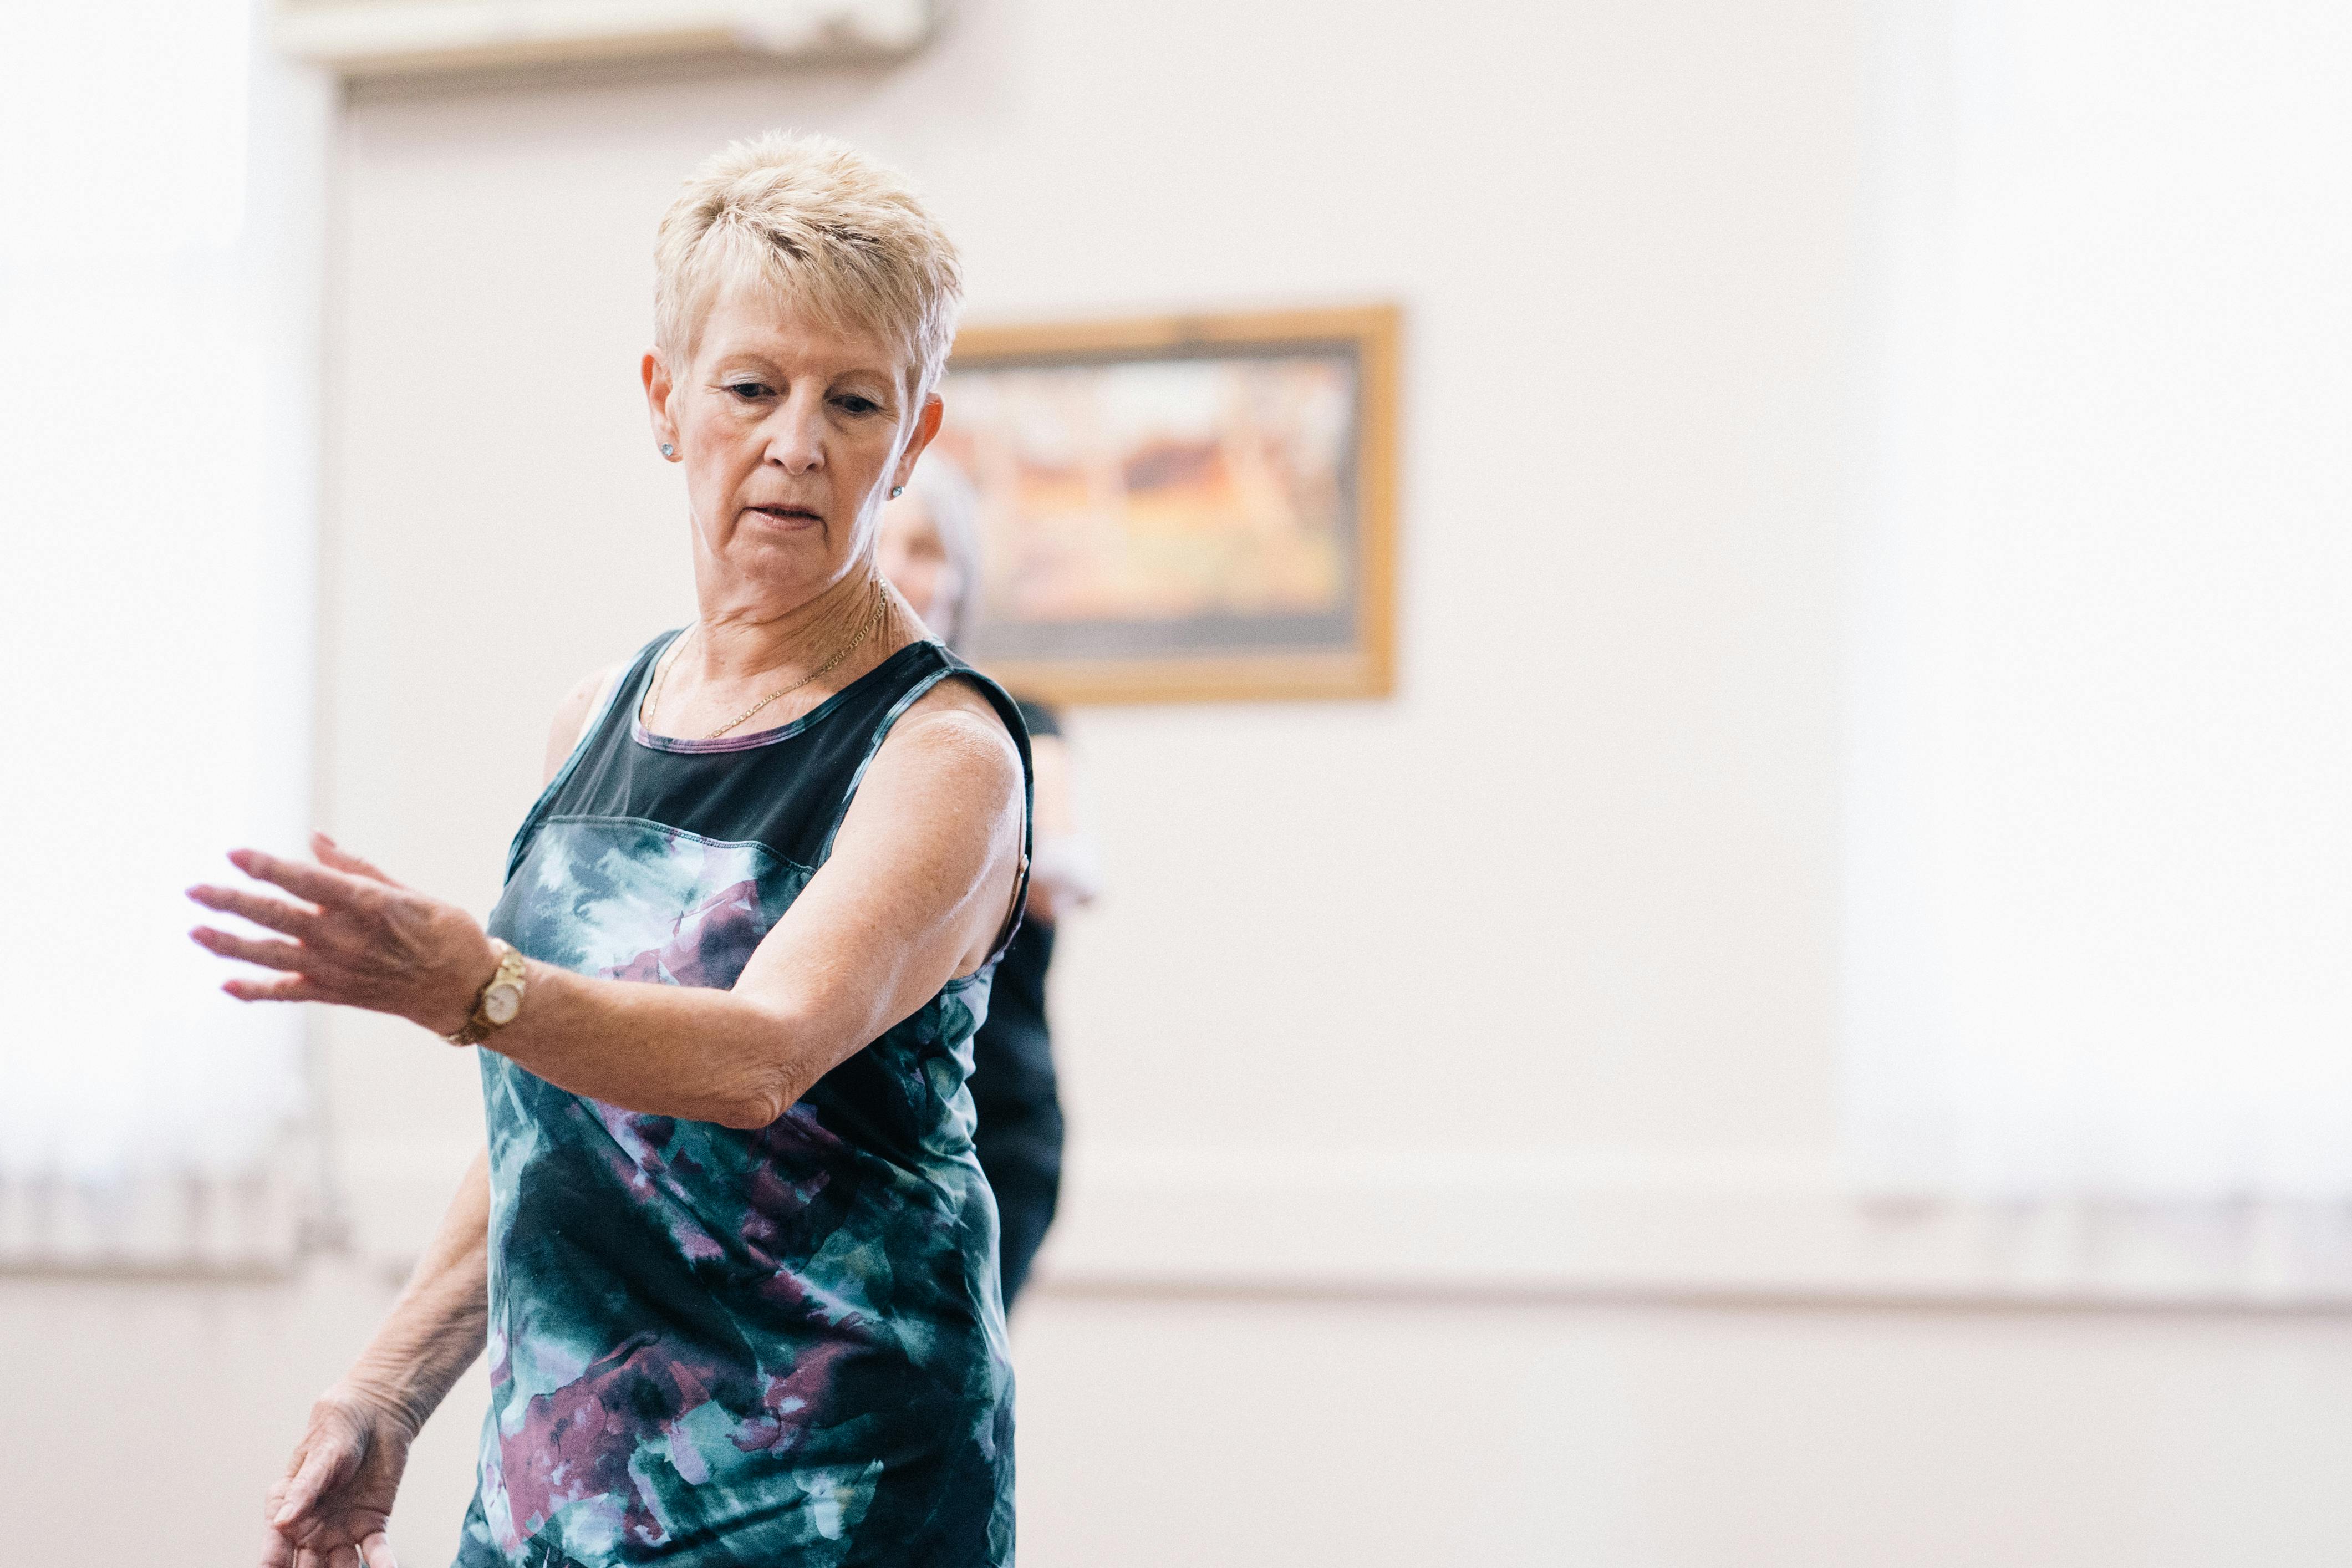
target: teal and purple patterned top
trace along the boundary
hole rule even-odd
[[[997,1283],[997,1212],[971,1151],[971,1038],[985,1013],[993,959],[825,1076],[782,1118],[757,1131],[633,1112],[559,1089],[489,1050],[480,1052],[491,1168],[488,1356],[493,1391],[457,1568],[821,1568],[1000,1566],[1013,1562],[1013,1394]],[[860,778],[899,714],[942,679],[973,680],[1000,710],[1027,761],[1027,741],[1009,697],[932,642],[910,645],[791,725],[699,742],[652,735],[635,721],[638,700],[667,635],[645,649],[518,832],[490,930],[532,958],[586,974],[652,984],[731,986],[756,945],[824,863]]]

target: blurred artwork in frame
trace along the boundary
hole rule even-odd
[[[984,564],[981,607],[966,649],[973,661],[1027,695],[1069,703],[1386,696],[1392,688],[1393,467],[1398,313],[1379,308],[1030,327],[968,327],[959,335],[943,389],[948,412],[937,446],[967,471],[980,493]]]

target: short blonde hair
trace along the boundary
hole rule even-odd
[[[982,601],[982,574],[979,493],[961,468],[935,446],[926,450],[908,479],[908,497],[921,502],[940,544],[942,553],[956,572],[958,586],[954,599],[945,606],[934,603],[926,613],[926,621],[948,647],[961,651],[968,647]]]
[[[712,305],[727,286],[752,279],[833,330],[870,331],[892,344],[910,371],[908,385],[918,402],[936,385],[951,345],[962,297],[958,253],[905,177],[829,137],[774,132],[730,145],[701,164],[662,218],[656,238],[656,342],[678,374],[694,352]]]

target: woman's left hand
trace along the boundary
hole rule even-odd
[[[291,940],[251,939],[202,925],[192,931],[192,940],[214,953],[285,973],[272,979],[230,979],[222,989],[243,1001],[319,1001],[394,1014],[444,1035],[460,1030],[470,1016],[476,997],[499,967],[499,955],[478,922],[463,910],[405,888],[372,865],[341,850],[324,834],[313,834],[314,865],[248,849],[231,851],[228,859],[248,877],[283,889],[300,902],[244,889],[199,884],[187,896],[207,909],[236,915]]]

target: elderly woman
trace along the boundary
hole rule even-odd
[[[994,973],[988,1014],[974,1038],[971,1090],[979,1120],[974,1148],[1000,1211],[1000,1293],[1010,1312],[1057,1208],[1065,1130],[1046,1007],[1046,982],[1061,912],[1090,902],[1099,889],[1094,848],[1076,819],[1075,770],[1055,713],[1042,705],[1016,699],[1031,742],[1034,789],[1034,847],[1025,919]],[[910,607],[950,647],[964,647],[978,613],[982,570],[978,496],[961,468],[936,454],[917,469],[906,492],[885,506],[877,557],[883,573]]]
[[[520,826],[488,930],[319,837],[315,865],[239,850],[236,867],[294,897],[207,886],[192,896],[280,934],[258,940],[200,927],[204,946],[283,973],[227,984],[247,1001],[323,1001],[398,1014],[479,1053],[489,1137],[414,1279],[347,1378],[321,1398],[270,1506],[269,1565],[388,1568],[384,1524],[414,1433],[488,1341],[493,1388],[459,1565],[1000,1564],[1012,1560],[1012,1398],[996,1276],[997,1215],[973,1153],[969,1045],[1024,904],[1027,746],[1013,701],[929,639],[875,565],[877,521],[940,424],[940,377],[961,293],[955,253],[904,183],[835,142],[774,136],[730,148],[692,177],[659,226],[655,345],[642,367],[656,444],[683,471],[698,614],[618,669],[583,679],[554,717],[546,790]]]

